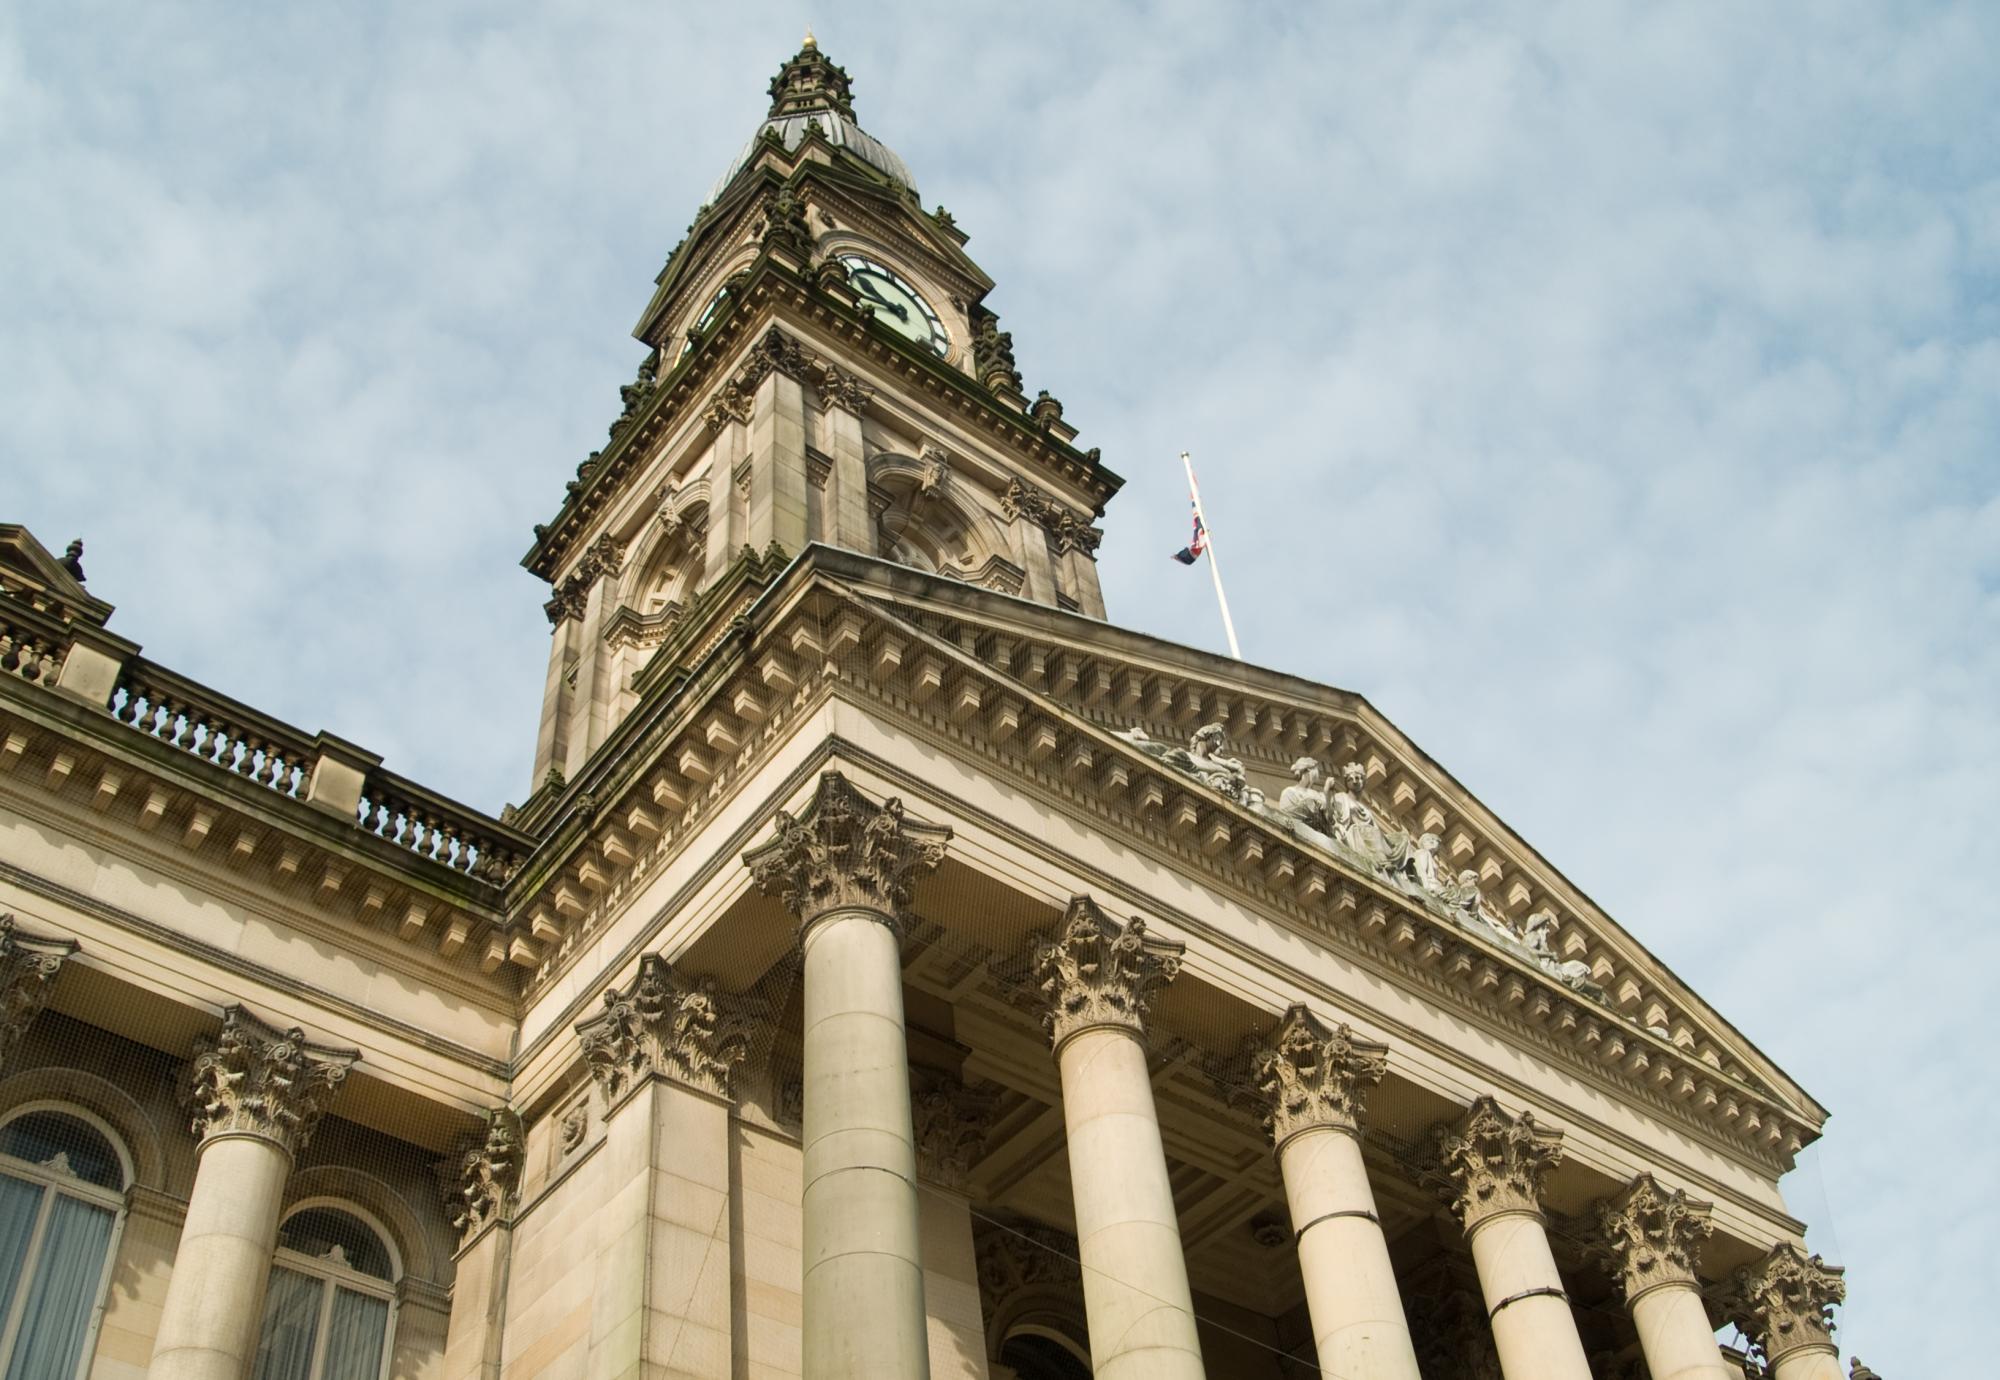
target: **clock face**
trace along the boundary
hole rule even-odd
[[[941,356],[948,352],[949,338],[937,314],[915,289],[892,270],[870,259],[856,255],[843,255],[839,261],[849,270],[850,282],[862,301],[873,307],[877,320],[884,322],[915,343],[925,346]]]

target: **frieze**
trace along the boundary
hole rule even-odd
[[[913,1070],[912,1121],[920,1173],[950,1191],[962,1191],[985,1148],[987,1134],[997,1104],[993,1094],[967,1087],[957,1079]]]

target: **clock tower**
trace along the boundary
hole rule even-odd
[[[1104,616],[1095,562],[1099,515],[1122,481],[1080,448],[1056,398],[1025,395],[1007,334],[984,302],[994,283],[963,250],[968,238],[943,208],[924,212],[908,166],[856,122],[850,78],[809,37],[771,82],[769,113],[719,180],[661,271],[634,333],[648,348],[604,447],[582,462],[553,521],[538,528],[524,565],[551,583],[552,643],[534,775],[542,788],[574,776],[654,685],[690,671],[805,546],[820,542],[1088,616]]]

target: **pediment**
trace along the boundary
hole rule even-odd
[[[50,552],[21,524],[0,524],[0,594],[67,621],[80,621],[100,626],[106,624],[114,606],[91,595],[59,558]]]

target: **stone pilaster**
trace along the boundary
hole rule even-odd
[[[996,1101],[990,1094],[970,1089],[954,1078],[919,1072],[913,1076],[912,1101],[913,1128],[920,1176],[953,1193],[964,1192],[972,1169],[982,1156]]]
[[[1790,1243],[1778,1243],[1761,1262],[1737,1270],[1728,1307],[1732,1320],[1761,1345],[1775,1380],[1818,1380],[1839,1375],[1832,1309],[1846,1298],[1842,1268],[1827,1265],[1819,1255],[1809,1256]]]
[[[1437,1133],[1437,1161],[1449,1183],[1451,1202],[1467,1233],[1505,1380],[1590,1380],[1589,1367],[1547,1237],[1539,1199],[1545,1176],[1560,1159],[1559,1136],[1536,1126],[1530,1113],[1509,1117],[1492,1098],[1481,1097],[1458,1123]]]
[[[1644,1172],[1616,1197],[1597,1205],[1599,1236],[1593,1252],[1621,1287],[1639,1335],[1648,1370],[1655,1380],[1726,1380],[1730,1373],[1723,1361],[1699,1291],[1698,1264],[1701,1246],[1712,1230],[1711,1205],[1689,1199],[1682,1190],[1667,1191]]]
[[[441,1166],[447,1214],[463,1239],[470,1239],[511,1213],[520,1180],[523,1147],[521,1122],[517,1113],[504,1107],[485,1111],[482,1131],[465,1139],[455,1160]]]
[[[651,1076],[663,1077],[728,1100],[732,1071],[748,1054],[753,1023],[741,1004],[721,993],[712,978],[685,979],[659,954],[642,956],[638,973],[627,988],[606,991],[604,1012],[577,1025],[582,1054],[608,1105],[616,1106],[633,1088]]]
[[[28,1027],[46,1006],[63,963],[79,947],[72,939],[38,936],[18,928],[13,914],[0,915],[0,1072],[4,1072]]]
[[[1076,897],[1055,932],[1038,938],[1030,953],[1045,1001],[1044,1017],[1059,1067],[1093,1374],[1099,1380],[1200,1380],[1204,1373],[1183,1254],[1148,1067],[1146,1018],[1153,996],[1178,974],[1184,946],[1150,937],[1141,919],[1119,925],[1087,897]]]
[[[909,819],[899,800],[873,803],[837,772],[823,774],[810,807],[800,816],[777,812],[774,840],[744,855],[759,888],[782,899],[800,924],[803,953],[803,1355],[805,1380],[869,1380],[888,1375],[928,1380],[929,1366],[918,1191],[901,978],[901,940],[913,885],[941,863],[950,830]]]
[[[499,1380],[501,1330],[511,1252],[508,1238],[522,1170],[523,1140],[519,1114],[505,1107],[486,1110],[481,1131],[463,1138],[456,1158],[438,1165],[447,1213],[462,1237],[456,1260],[444,1351],[442,1380]]]

